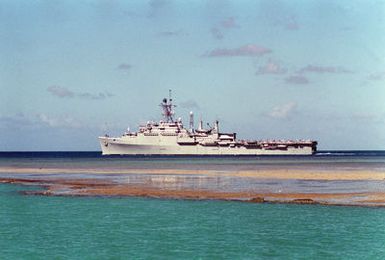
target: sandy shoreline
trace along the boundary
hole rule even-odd
[[[308,204],[337,205],[385,206],[385,171],[365,170],[347,170],[335,169],[331,170],[313,169],[262,169],[240,170],[221,170],[167,169],[106,168],[58,167],[42,167],[2,166],[0,170],[0,183],[8,183],[28,185],[40,185],[44,190],[24,192],[30,195],[63,196],[126,196],[160,198],[206,200],[227,200],[260,203],[285,203]]]
[[[217,176],[240,177],[267,179],[290,179],[313,180],[385,180],[385,171],[353,170],[320,170],[286,169],[252,170],[229,171],[219,170],[167,169],[116,169],[112,168],[106,169],[95,168],[91,169],[87,168],[45,168],[23,167],[0,167],[0,173],[25,174],[54,174],[58,173],[63,174],[72,174],[76,173],[79,174],[135,174],[168,175],[194,175]]]
[[[23,194],[32,195],[57,196],[93,196],[142,197],[155,198],[178,199],[201,200],[214,200],[237,201],[259,203],[278,203],[301,204],[340,205],[363,206],[377,206],[385,207],[385,192],[354,192],[322,193],[303,193],[295,192],[291,193],[273,192],[243,191],[223,191],[194,188],[192,189],[179,189],[167,188],[144,184],[129,184],[115,183],[107,179],[74,179],[52,178],[45,179],[9,178],[0,178],[0,183],[6,183],[28,185],[40,185],[44,190],[32,191],[27,191]]]

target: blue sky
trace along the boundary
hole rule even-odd
[[[237,132],[239,138],[258,139],[318,139],[320,149],[385,149],[385,1],[294,1],[271,0],[249,1],[204,0],[200,1],[157,0],[145,1],[11,1],[1,0],[0,8],[0,150],[99,150],[97,136],[106,133],[119,135],[129,126],[133,130],[142,122],[161,119],[159,102],[172,88],[178,116],[187,123],[189,110],[193,110],[198,120],[201,116],[206,123],[219,119],[221,130]]]

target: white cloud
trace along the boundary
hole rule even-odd
[[[79,121],[69,116],[63,116],[55,117],[49,116],[43,113],[37,115],[39,122],[50,127],[57,128],[55,127],[75,128],[80,128],[82,125]]]
[[[183,108],[190,109],[199,109],[199,106],[195,100],[190,99],[183,102],[180,102],[180,106]]]
[[[163,31],[158,33],[157,35],[161,37],[174,37],[181,36],[183,32],[180,28],[179,30],[171,31]]]
[[[84,99],[93,100],[101,100],[109,98],[114,96],[114,95],[108,92],[91,93],[87,92],[74,92],[68,89],[68,88],[57,86],[51,86],[47,88],[47,91],[51,93],[54,96],[62,98],[74,98],[76,97]]]
[[[205,57],[224,57],[245,56],[261,56],[272,52],[272,50],[268,48],[254,44],[250,44],[235,48],[230,49],[226,48],[217,48],[210,51],[203,55]]]
[[[284,79],[285,83],[290,84],[298,84],[300,85],[309,84],[309,80],[305,77],[300,75],[295,75],[287,77]]]
[[[210,31],[213,37],[216,39],[220,40],[224,38],[224,36],[222,32],[218,28],[214,27],[210,29]]]
[[[267,114],[269,117],[277,119],[287,119],[291,117],[296,111],[297,107],[297,103],[295,102],[290,102],[279,106],[273,107],[273,109],[269,112]]]
[[[24,128],[29,127],[33,125],[33,122],[27,117],[22,113],[16,113],[18,114],[10,115],[5,115],[7,116],[0,115],[0,129],[7,129],[7,128],[11,129],[20,128]]]
[[[110,93],[106,92],[107,93],[102,93],[102,92],[94,94],[93,93],[85,92],[84,93],[80,93],[79,92],[78,97],[85,99],[96,100],[105,99],[111,97],[115,96],[114,95]]]
[[[118,70],[122,70],[127,71],[131,69],[132,67],[133,66],[127,63],[122,63],[118,65],[117,68]]]
[[[369,75],[368,78],[369,80],[378,81],[385,79],[385,71],[379,71],[381,72],[376,72]]]
[[[287,71],[287,69],[282,67],[280,64],[269,59],[269,60],[265,65],[258,67],[258,70],[256,71],[256,75],[271,74],[277,75],[280,74],[285,74]]]
[[[56,116],[56,117],[48,115],[44,113],[40,113],[35,115],[24,115],[22,112],[17,114],[4,116],[0,115],[0,129],[23,129],[28,130],[35,129],[41,129],[42,127],[57,128],[80,128],[84,126],[80,121],[72,117],[67,115],[61,116]]]
[[[75,96],[74,92],[73,92],[68,89],[64,87],[54,85],[47,88],[48,93],[49,92],[53,95],[62,98],[71,98]]]
[[[220,22],[220,24],[221,26],[226,29],[236,28],[240,26],[236,23],[236,21],[235,17],[229,17],[224,19]]]
[[[169,1],[165,0],[151,0],[148,2],[149,8],[149,12],[148,17],[150,18],[154,18],[159,16],[166,7],[170,4]]]
[[[320,74],[327,73],[341,74],[346,73],[353,73],[353,71],[347,69],[342,67],[327,66],[313,65],[310,64],[302,68],[297,72],[300,73],[322,73]]]

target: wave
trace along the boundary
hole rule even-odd
[[[314,155],[319,156],[385,156],[385,151],[383,150],[363,150],[345,151],[341,151],[335,150],[337,151],[319,151]]]
[[[332,152],[329,152],[325,153],[317,153],[314,155],[319,156],[352,156],[357,155],[359,154],[353,153],[348,153]]]

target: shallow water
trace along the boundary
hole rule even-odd
[[[98,152],[8,152],[0,152],[0,167],[8,167],[6,166],[21,167],[54,168],[56,167],[94,169],[147,169],[151,168],[162,169],[181,169],[204,170],[232,171],[237,170],[264,170],[287,169],[326,170],[357,170],[361,169],[366,170],[385,170],[385,151],[362,151],[340,152],[322,152],[313,156],[270,156],[248,157],[236,157],[232,156],[224,157],[204,157],[152,156],[145,157],[141,156],[103,156]]]
[[[0,259],[61,258],[65,259],[104,258],[131,258],[135,259],[154,258],[204,258],[208,259],[259,258],[273,257],[287,259],[297,258],[360,259],[382,259],[385,254],[385,208],[345,207],[310,205],[258,204],[223,201],[202,201],[115,197],[70,197],[28,196],[18,192],[28,189],[38,189],[38,187],[0,184]],[[360,170],[375,172],[385,170],[385,152],[361,153],[328,153],[307,157],[268,157],[246,158],[230,157],[220,158],[146,157],[101,157],[99,153],[0,153],[0,168],[58,168],[54,172],[41,174],[37,172],[19,173],[10,171],[0,173],[0,177],[10,177],[40,179],[59,178],[75,178],[107,179],[116,183],[147,184],[164,189],[203,189],[225,191],[292,192],[316,192],[320,193],[343,192],[385,192],[385,182],[381,180],[318,180],[238,178],[219,174],[214,176],[207,175],[133,174],[113,174],[93,173],[97,168],[103,172],[122,169],[176,169],[228,171],[253,170],[309,170],[349,172]],[[68,173],[59,169],[83,169],[86,173]]]
[[[194,258],[219,259],[277,257],[287,259],[299,258],[358,259],[381,259],[385,254],[385,208],[337,207],[299,205],[255,204],[215,201],[158,200],[139,198],[84,197],[54,197],[21,195],[16,191],[26,189],[16,185],[2,184],[0,188],[0,255],[2,259],[29,258],[61,258],[65,259],[104,258],[129,258],[133,259],[154,258]]]
[[[313,171],[342,174],[360,171],[379,172],[385,172],[385,151],[347,151],[341,152],[337,151],[331,152],[325,151],[313,156],[272,156],[250,157],[159,157],[123,157],[119,156],[105,157],[97,152],[50,152],[0,153],[0,168],[8,167],[12,169],[8,172],[0,173],[0,177],[10,177],[39,179],[60,178],[81,178],[108,179],[116,183],[131,184],[149,184],[154,187],[165,189],[204,189],[220,191],[247,191],[254,192],[311,193],[381,192],[385,192],[385,180],[327,180],[266,179],[247,177],[238,178],[237,172],[246,171],[252,171],[256,174],[260,171],[268,170]],[[189,172],[183,174],[171,174],[176,170],[187,170],[193,173],[198,171],[216,174],[189,175]],[[169,169],[172,173],[151,174],[151,170]],[[32,169],[31,173],[18,174],[11,170],[22,169]],[[37,174],[39,169],[54,169],[48,174]],[[131,170],[131,174],[119,174],[120,171]],[[65,171],[75,169],[71,174]],[[135,170],[141,171],[141,174],[135,174]],[[231,171],[232,176],[225,175]]]

